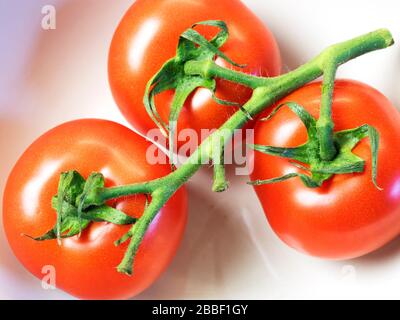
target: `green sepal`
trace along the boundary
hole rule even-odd
[[[91,208],[81,214],[80,219],[78,216],[78,212],[77,208],[66,201],[63,201],[61,232],[61,238],[65,238],[72,237],[78,234],[87,227],[92,222],[108,222],[119,225],[124,225],[136,223],[136,219],[129,216],[120,211],[105,205]],[[37,241],[51,240],[57,238],[57,232],[56,227],[53,228],[40,237],[32,238]],[[58,205],[58,199],[55,195],[52,200],[52,206],[55,210]]]
[[[82,192],[85,184],[85,180],[77,171],[74,170],[70,171],[61,173],[58,189],[59,191],[63,191],[63,200],[73,204],[75,200]]]
[[[194,24],[191,28],[186,30],[180,37],[187,40],[191,43],[197,44],[201,50],[199,55],[189,55],[191,61],[192,60],[204,55],[206,57],[210,56],[214,59],[214,56],[218,56],[234,66],[242,68],[246,67],[246,65],[237,64],[224,54],[219,49],[227,40],[229,36],[229,32],[226,23],[222,21],[214,20],[209,20]],[[213,26],[219,28],[220,32],[210,41],[209,41],[194,29],[198,25],[202,25]]]
[[[211,79],[204,79],[199,76],[194,76],[186,77],[185,75],[184,79],[178,80],[178,83],[175,89],[175,93],[174,98],[172,102],[170,111],[168,128],[169,148],[170,153],[168,157],[172,160],[174,159],[173,154],[175,150],[174,144],[178,118],[184,105],[184,104],[188,97],[196,88],[201,87],[207,88],[211,90],[215,90],[215,80]]]
[[[63,239],[72,237],[79,234],[83,230],[90,224],[90,221],[83,219],[80,220],[76,217],[69,216],[64,219],[60,229],[61,233],[60,236],[58,236],[56,227],[50,230],[43,235],[39,237],[32,237],[28,235],[27,236],[32,239],[36,241],[42,241],[58,239]]]
[[[309,140],[313,140],[313,138],[317,136],[316,125],[316,119],[305,109],[300,105],[294,102],[287,102],[279,105],[266,117],[261,119],[261,121],[268,121],[278,113],[281,109],[282,108],[286,106],[294,113],[298,116],[305,126],[308,134]]]
[[[177,79],[184,77],[184,71],[183,66],[176,62],[174,58],[165,63],[157,74],[148,82],[146,86],[145,93],[143,101],[145,108],[147,112],[153,121],[159,128],[164,136],[167,137],[168,135],[168,126],[163,120],[159,114],[155,105],[154,99],[156,95],[161,93],[172,89],[176,89],[177,85]]]
[[[100,173],[92,173],[85,182],[84,187],[82,193],[77,196],[75,203],[78,209],[78,217],[79,217],[83,209],[94,205],[99,206],[105,203],[100,197],[98,197],[99,190],[103,189],[105,184],[104,176]]]
[[[153,121],[161,131],[164,136],[168,138],[170,154],[170,160],[173,161],[174,145],[174,138],[178,119],[185,102],[191,94],[198,88],[202,87],[211,90],[213,99],[221,105],[229,105],[241,107],[240,105],[234,102],[230,102],[220,99],[215,96],[216,88],[216,81],[212,78],[206,78],[196,75],[186,75],[184,69],[186,61],[208,61],[212,62],[218,56],[235,66],[240,67],[245,66],[237,64],[218,49],[227,41],[229,34],[227,26],[224,21],[212,20],[197,23],[183,33],[180,37],[175,57],[166,62],[152,79],[147,84],[143,101],[147,112]],[[156,95],[168,90],[175,90],[175,95],[171,105],[168,123],[163,120],[157,110],[154,99]],[[204,25],[216,27],[220,30],[215,37],[209,41],[193,28],[199,25]]]
[[[304,174],[296,173],[289,173],[289,174],[279,177],[263,180],[257,180],[248,182],[248,184],[256,186],[260,185],[277,183],[280,182],[294,178],[299,177],[306,186],[310,188],[314,188],[318,187],[322,185],[322,181],[313,179],[313,178]]]
[[[376,188],[381,189],[377,183],[378,154],[380,137],[379,132],[373,127],[369,125],[363,125],[357,128],[343,131],[335,133],[335,138],[338,144],[342,146],[346,150],[350,151],[363,139],[367,137],[370,139],[371,152],[372,166],[372,180]],[[362,161],[362,159],[358,158]]]
[[[74,204],[76,198],[83,190],[85,182],[84,178],[77,172],[77,171],[74,170],[70,171],[61,173],[58,188],[58,201],[56,205],[57,218],[55,230],[56,236],[59,242],[61,237],[62,232],[63,214],[63,202],[65,201]]]
[[[258,151],[267,154],[281,157],[299,161],[302,162],[307,163],[307,162],[309,158],[309,149],[310,149],[308,144],[305,144],[301,146],[293,148],[286,148],[270,146],[256,145],[252,144],[248,144],[248,146],[256,151]]]
[[[311,188],[320,187],[324,181],[330,179],[333,175],[338,174],[360,173],[364,171],[365,167],[365,161],[359,157],[355,155],[352,151],[357,144],[366,137],[370,137],[372,164],[372,181],[375,186],[380,189],[377,184],[377,169],[379,142],[379,134],[376,129],[368,125],[364,125],[357,128],[341,131],[334,133],[334,140],[338,150],[336,157],[330,161],[325,161],[320,158],[319,151],[319,143],[316,126],[317,122],[303,107],[293,102],[290,102],[280,105],[267,117],[260,120],[264,121],[268,121],[285,105],[289,107],[300,119],[306,127],[308,135],[308,141],[301,146],[290,148],[256,145],[247,145],[252,149],[269,155],[282,157],[301,162],[308,165],[308,167],[297,163],[292,163],[294,166],[311,173],[311,175],[299,173],[290,173],[280,177],[269,179],[250,182],[249,184],[256,185],[269,184],[284,181],[293,178],[299,177],[306,186]]]
[[[38,241],[67,238],[79,234],[92,222],[107,222],[119,225],[134,224],[137,220],[129,216],[122,212],[104,204],[102,200],[98,197],[98,193],[104,186],[104,178],[102,174],[98,173],[92,173],[86,181],[78,172],[73,171],[61,173],[58,190],[58,194],[52,198],[52,206],[55,210],[57,214],[57,220],[54,227],[43,235],[35,238],[30,236],[33,239]]]
[[[104,188],[105,181],[104,180],[104,176],[100,173],[92,173],[85,182],[83,190],[81,194],[77,196],[76,201],[78,221],[79,219],[80,221],[83,209],[89,206],[94,205],[98,206],[103,204],[103,201],[99,201],[96,196],[99,189]]]
[[[105,205],[99,206],[92,206],[87,209],[81,213],[81,218],[87,220],[95,222],[107,222],[119,225],[123,225],[135,223],[136,219],[127,215],[121,211],[109,206]],[[63,211],[66,216],[70,216],[78,218],[78,209],[74,206],[64,201],[63,204]],[[57,195],[52,200],[52,207],[55,209],[58,202]]]

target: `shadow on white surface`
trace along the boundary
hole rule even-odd
[[[389,263],[393,262],[393,260],[399,260],[400,256],[400,237],[396,237],[396,238],[378,250],[371,253],[367,255],[353,260],[358,263],[362,263],[371,267],[378,267],[383,265]]]
[[[164,299],[168,298],[185,299],[215,299],[262,298],[274,297],[274,292],[259,290],[265,285],[276,286],[277,280],[271,266],[266,267],[268,247],[263,248],[264,254],[260,256],[259,247],[255,246],[253,234],[259,225],[265,235],[257,238],[259,242],[266,237],[266,222],[264,216],[258,212],[247,210],[246,201],[255,201],[255,196],[250,188],[244,184],[246,178],[227,175],[233,186],[227,193],[215,195],[211,190],[211,179],[212,173],[210,169],[202,169],[188,187],[189,193],[189,222],[183,242],[173,263],[164,275],[152,287],[137,298],[142,299]],[[245,222],[242,213],[243,211],[249,215]],[[235,195],[235,203],[231,198],[230,191]],[[250,192],[244,192],[248,187]],[[238,196],[240,190],[242,195]]]

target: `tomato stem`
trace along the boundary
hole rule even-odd
[[[224,164],[214,164],[214,169],[213,182],[212,191],[215,192],[222,192],[228,189],[229,185],[230,184],[226,181],[225,172],[225,168]]]
[[[226,80],[244,85],[253,89],[262,86],[267,86],[271,78],[258,77],[239,71],[222,67],[218,65],[214,62],[209,60],[199,61],[195,60],[191,60],[185,63],[184,70],[187,75],[199,75],[205,78],[211,78],[215,77],[222,78]]]
[[[249,120],[249,116],[254,117],[279,100],[293,91],[324,74],[326,83],[323,106],[321,111],[320,126],[322,144],[321,153],[324,157],[329,158],[337,152],[332,148],[333,140],[333,127],[331,117],[332,84],[338,66],[363,54],[390,46],[394,42],[389,30],[381,29],[332,46],[323,51],[320,55],[304,65],[289,73],[277,77],[267,78],[252,76],[239,71],[221,67],[212,61],[189,61],[185,63],[184,72],[188,75],[199,75],[207,79],[217,77],[247,86],[253,89],[252,97],[229,119],[222,126],[206,139],[181,167],[165,177],[139,185],[112,188],[105,192],[106,196],[129,195],[132,191],[136,193],[142,191],[148,194],[151,190],[152,201],[138,221],[125,257],[118,268],[119,272],[131,274],[134,257],[148,227],[158,212],[173,194],[192,176],[197,172],[204,160],[214,160],[214,178],[213,191],[220,191],[225,190],[227,186],[223,161],[223,148],[232,137],[235,130],[243,127]],[[215,153],[221,157],[216,161]]]
[[[229,185],[226,179],[225,171],[224,158],[224,148],[222,148],[222,152],[221,152],[214,158],[213,163],[213,182],[212,191],[217,192],[222,192],[228,189]]]
[[[332,120],[332,103],[334,84],[337,68],[341,65],[359,56],[372,51],[385,48],[393,44],[393,39],[389,31],[384,28],[332,46],[323,51],[321,54],[309,62],[295,70],[284,75],[272,78],[267,78],[254,76],[238,71],[221,67],[212,61],[190,61],[186,62],[184,70],[187,75],[199,75],[205,78],[216,77],[224,79],[232,82],[241,84],[253,89],[257,89],[264,88],[264,95],[258,99],[264,100],[265,107],[272,104],[289,93],[307,83],[323,75],[324,79],[322,89],[321,112],[317,125],[320,145],[320,156],[322,160],[329,161],[335,158],[337,151],[334,142],[334,124]],[[259,108],[247,105],[245,109],[252,117],[260,112]],[[262,105],[263,103],[258,102],[254,104]]]
[[[152,200],[149,205],[145,210],[143,214],[137,222],[131,227],[131,231],[128,232],[131,239],[126,252],[123,259],[120,264],[117,268],[118,272],[123,273],[128,275],[132,275],[133,271],[133,262],[140,245],[149,226],[155,217],[174,192],[169,191],[162,188],[153,193]]]
[[[188,61],[185,65],[184,70],[187,75],[199,75],[206,78],[215,77],[227,80],[236,83],[241,84],[253,89],[261,88],[263,87],[267,89],[273,88],[275,91],[268,90],[264,98],[268,103],[271,99],[267,95],[274,95],[273,100],[277,100],[298,88],[326,73],[332,73],[334,77],[337,67],[353,59],[369,52],[389,47],[394,43],[391,33],[385,29],[380,29],[373,32],[368,33],[350,40],[333,45],[324,50],[321,54],[307,63],[288,73],[280,76],[267,78],[254,76],[235,70],[218,66],[215,62],[207,60],[203,61]],[[332,77],[328,76],[331,81]]]
[[[94,202],[103,202],[121,197],[126,196],[137,194],[151,194],[156,188],[158,184],[157,180],[148,182],[131,184],[132,185],[127,185],[100,189],[96,195],[97,199],[91,200]]]
[[[334,85],[337,68],[336,64],[333,63],[324,68],[324,77],[322,87],[322,91],[320,111],[320,117],[317,122],[316,125],[319,140],[320,154],[321,159],[326,161],[330,161],[334,159],[337,154],[337,150],[334,141],[334,123],[332,119],[332,102],[334,89]]]
[[[229,119],[217,130],[207,138],[203,142],[182,166],[165,177],[150,181],[128,185],[109,188],[100,188],[86,199],[86,206],[103,204],[107,200],[135,194],[142,194],[151,195],[151,201],[145,209],[143,214],[132,227],[130,231],[119,243],[130,238],[129,246],[121,263],[118,267],[118,271],[129,275],[132,274],[134,258],[149,226],[160,210],[178,189],[184,184],[198,171],[202,164],[212,160],[214,165],[214,191],[224,191],[227,187],[223,158],[224,147],[234,134],[235,130],[241,128],[248,122],[250,117],[255,117],[280,99],[302,86],[324,74],[323,98],[319,123],[319,132],[321,143],[320,151],[322,159],[329,159],[335,156],[336,152],[333,142],[333,125],[331,117],[331,108],[333,84],[337,67],[348,61],[366,53],[387,47],[394,43],[389,30],[381,29],[329,47],[318,56],[309,62],[293,71],[283,75],[271,78],[256,77],[242,72],[218,66],[213,60],[194,60],[185,62],[184,69],[185,76],[200,76],[207,80],[213,80],[219,78],[244,85],[253,89],[252,97]],[[150,111],[154,112],[153,98],[156,93],[149,89],[154,85],[168,85],[160,81],[166,77],[159,76],[158,82],[154,80],[148,87],[148,97],[146,106]],[[180,70],[179,60],[171,60],[167,66],[168,75],[175,70]],[[202,46],[205,42],[195,34],[196,38]],[[213,83],[206,82],[208,86],[213,87]],[[190,50],[197,50],[193,45]],[[178,85],[183,84],[177,80]],[[158,88],[160,93],[162,88]]]

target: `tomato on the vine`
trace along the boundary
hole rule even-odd
[[[400,154],[398,146],[400,139],[400,114],[387,98],[376,90],[360,82],[345,80],[337,80],[335,86],[332,110],[336,131],[343,130],[366,124],[374,126],[380,134],[380,140],[377,182],[383,191],[375,187],[371,180],[371,156],[368,138],[363,140],[354,148],[354,153],[366,161],[364,173],[346,174],[337,174],[318,188],[308,188],[297,178],[274,184],[267,184],[254,187],[271,226],[280,238],[290,246],[302,252],[319,257],[338,259],[354,258],[368,253],[380,247],[398,235],[400,231]],[[306,142],[307,134],[304,126],[297,116],[287,108],[282,108],[275,116],[267,121],[259,121],[255,127],[255,143],[259,145],[286,147],[294,147]],[[294,167],[290,160],[272,156],[256,151],[254,155],[254,170],[251,176],[252,180],[267,179],[285,175],[291,172],[307,172]],[[279,102],[296,102],[317,118],[321,101],[321,82],[314,82],[299,89]]]
[[[76,170],[86,179],[93,171],[103,174],[106,180],[106,187],[129,184],[151,180],[167,175],[170,171],[170,166],[161,164],[150,165],[146,158],[146,151],[151,144],[143,138],[129,129],[119,124],[104,120],[87,119],[69,122],[50,130],[33,143],[18,160],[8,179],[4,194],[3,205],[3,223],[9,243],[16,256],[29,271],[39,278],[43,278],[42,267],[53,266],[55,273],[56,286],[79,298],[103,299],[129,298],[139,293],[152,284],[167,266],[175,254],[183,234],[187,218],[187,201],[184,187],[180,188],[161,210],[147,232],[136,256],[133,277],[118,273],[116,267],[121,261],[127,247],[126,243],[116,247],[114,242],[123,236],[129,229],[129,225],[120,226],[104,222],[92,222],[87,229],[83,230],[80,237],[76,236],[62,240],[60,247],[56,240],[37,242],[23,235],[40,236],[53,227],[56,220],[56,213],[51,204],[53,196],[57,194],[57,187],[61,172]],[[136,195],[111,201],[114,207],[137,219],[143,212],[146,201],[145,195]]]
[[[123,17],[113,37],[109,54],[109,80],[113,95],[122,113],[135,129],[146,135],[150,129],[157,128],[143,106],[143,98],[147,82],[155,75],[167,60],[175,56],[179,37],[183,32],[195,23],[206,20],[224,20],[230,31],[229,41],[220,49],[235,62],[247,65],[244,72],[262,76],[277,76],[281,70],[281,61],[278,46],[272,34],[254,14],[239,0],[200,0],[196,1],[176,0],[137,0]],[[183,129],[189,128],[194,130],[200,139],[202,129],[217,129],[239,108],[219,105],[213,99],[208,89],[198,88],[187,100],[178,120],[178,133]],[[216,97],[243,104],[251,97],[251,90],[242,86],[218,79]],[[174,92],[170,90],[156,96],[157,110],[164,121],[168,123],[169,112]],[[217,32],[214,27],[198,26],[199,33],[210,39]],[[217,63],[223,66],[232,67],[223,60],[218,58]]]

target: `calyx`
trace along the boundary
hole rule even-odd
[[[52,207],[56,210],[57,216],[57,222],[53,228],[41,236],[37,237],[30,237],[35,240],[40,241],[55,239],[61,240],[63,238],[72,237],[81,233],[81,231],[88,227],[91,222],[108,222],[119,225],[132,224],[137,220],[120,211],[113,208],[98,200],[98,194],[104,187],[104,176],[100,173],[92,173],[86,181],[77,171],[69,171],[61,174],[58,189],[58,193],[52,199]]]
[[[285,105],[291,109],[301,120],[307,129],[308,140],[305,144],[292,148],[286,148],[270,146],[256,145],[248,145],[255,150],[270,155],[291,159],[294,166],[309,172],[309,174],[299,173],[290,173],[283,176],[265,180],[257,180],[248,183],[254,185],[269,184],[284,181],[296,177],[300,178],[307,187],[313,188],[320,187],[324,182],[336,174],[360,173],[364,171],[365,165],[365,161],[361,158],[355,155],[352,151],[359,142],[369,136],[371,146],[372,164],[372,183],[379,189],[376,179],[377,175],[378,150],[379,146],[379,134],[375,128],[366,124],[354,129],[335,132],[333,136],[337,152],[336,156],[332,160],[328,161],[322,160],[320,156],[320,148],[317,130],[317,120],[300,105],[293,102],[289,102],[278,106],[267,118],[262,119],[262,121],[267,121],[272,117]]]
[[[147,111],[154,122],[159,128],[164,136],[168,137],[169,141],[170,160],[173,161],[174,141],[179,115],[186,101],[190,94],[200,87],[208,89],[212,92],[212,97],[218,104],[232,106],[241,107],[238,103],[227,101],[220,99],[215,96],[216,88],[216,80],[212,77],[205,77],[198,75],[189,75],[185,73],[185,63],[189,61],[208,61],[213,62],[217,56],[220,57],[232,65],[242,68],[246,65],[241,65],[234,62],[222,52],[218,49],[227,41],[229,34],[227,26],[225,22],[216,20],[210,20],[197,23],[187,30],[180,36],[176,56],[166,62],[155,76],[148,82],[144,98],[144,104]],[[156,108],[154,98],[158,94],[171,89],[175,90],[174,98],[172,102],[169,117],[168,124],[163,121]],[[214,38],[209,41],[194,29],[197,25],[204,25],[218,28],[220,30]]]

